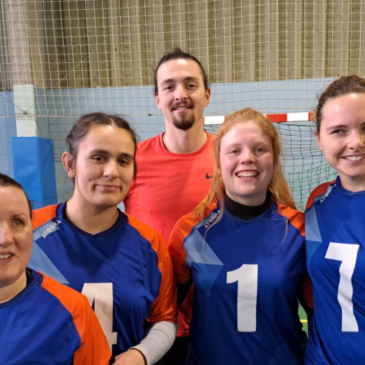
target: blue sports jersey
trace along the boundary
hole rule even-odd
[[[94,309],[111,347],[113,355],[117,355],[140,343],[144,336],[144,321],[152,322],[165,321],[176,322],[176,307],[172,264],[165,244],[159,234],[149,227],[120,212],[118,220],[110,229],[94,235],[84,232],[72,224],[65,216],[66,202],[57,206],[46,207],[36,211],[34,225],[38,227],[34,230],[33,237],[34,241],[30,267],[42,272],[60,282],[69,286],[85,295]]]
[[[353,193],[342,188],[339,176],[335,182],[323,184],[314,190],[310,196],[305,214],[306,228],[307,264],[313,287],[313,296],[315,311],[309,334],[309,342],[306,357],[306,364],[324,365],[333,364],[353,365],[365,364],[365,264],[365,226],[364,222],[365,212],[365,191]]]
[[[111,354],[107,342],[98,322],[85,297],[74,291],[39,273],[30,270],[26,288],[10,301],[0,304],[0,364],[5,365],[108,365]]]
[[[225,210],[221,220],[213,226],[219,214],[219,204],[213,204],[207,217],[201,221],[188,214],[179,220],[172,232],[169,242],[169,250],[174,263],[176,277],[178,282],[183,283],[187,281],[191,271],[195,287],[191,331],[191,343],[188,364],[195,365],[236,365],[292,365],[303,364],[305,347],[307,339],[298,315],[298,297],[306,273],[304,235],[304,217],[302,213],[286,207],[279,208],[273,201],[270,208],[259,216],[250,220],[241,220]]]

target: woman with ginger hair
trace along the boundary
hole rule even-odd
[[[304,238],[304,218],[302,213],[296,210],[288,185],[284,178],[280,161],[281,146],[278,134],[272,123],[258,111],[247,108],[230,114],[215,134],[215,150],[216,164],[211,188],[205,200],[196,208],[195,212],[181,218],[172,231],[169,242],[169,249],[174,265],[177,282],[181,285],[195,284],[190,352],[187,363],[191,365],[206,364],[214,365],[229,364],[303,364],[307,339],[298,316],[298,298],[306,308],[311,307],[311,295],[306,272]]]

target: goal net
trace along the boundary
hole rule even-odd
[[[9,126],[15,121],[18,129],[19,125],[35,124],[38,135],[54,139],[59,200],[67,199],[69,193],[65,190],[60,159],[65,147],[64,139],[72,125],[79,116],[88,112],[101,111],[123,115],[132,123],[142,140],[164,131],[164,118],[156,107],[153,95],[153,70],[161,56],[175,47],[179,47],[199,58],[207,71],[212,91],[211,103],[205,110],[205,117],[226,115],[245,106],[270,114],[310,112],[316,104],[316,98],[335,77],[348,74],[365,75],[365,6],[363,1],[353,0],[334,1],[230,0],[137,0],[0,0],[0,161],[8,161],[9,137],[15,133]],[[311,132],[311,122],[277,123],[285,149],[284,163],[287,176],[298,202],[303,206],[308,191],[321,182],[333,177],[320,155]]]
[[[319,149],[314,135],[315,123],[309,121],[310,117],[310,113],[288,113],[290,114],[270,115],[266,116],[274,122],[280,137],[283,146],[281,161],[283,166],[286,179],[289,185],[294,199],[299,209],[304,210],[310,193],[316,187],[323,182],[334,180],[337,174],[335,170],[328,165]],[[224,119],[224,115],[220,117],[206,118],[206,130],[213,133],[217,130]],[[297,121],[287,121],[288,117]]]

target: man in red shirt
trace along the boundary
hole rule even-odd
[[[199,60],[179,48],[161,57],[155,72],[155,90],[154,94],[157,106],[164,114],[166,131],[159,135],[139,143],[136,157],[137,175],[127,197],[124,201],[126,212],[154,228],[161,234],[166,242],[175,223],[182,216],[189,213],[204,199],[208,192],[214,167],[214,153],[212,145],[212,136],[204,131],[204,109],[209,103],[211,94],[205,71]],[[186,359],[188,348],[189,325],[191,314],[192,292],[180,308],[179,319],[178,337],[172,348],[165,356],[161,362],[165,365],[173,365],[186,364]]]

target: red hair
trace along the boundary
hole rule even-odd
[[[203,219],[207,208],[212,202],[220,201],[222,207],[220,216],[217,221],[218,222],[223,212],[224,203],[223,198],[226,192],[225,186],[221,174],[220,158],[222,139],[235,124],[240,123],[245,123],[249,122],[258,126],[270,139],[272,145],[274,158],[273,165],[273,175],[269,184],[268,188],[272,194],[272,199],[278,204],[282,204],[290,207],[296,209],[295,203],[293,199],[287,182],[284,176],[282,165],[280,161],[280,157],[282,148],[280,138],[274,125],[262,114],[250,108],[245,108],[229,115],[216,132],[214,137],[215,159],[215,168],[211,186],[207,196],[194,210],[194,215]]]

